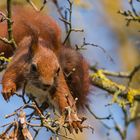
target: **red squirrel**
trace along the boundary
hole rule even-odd
[[[61,44],[61,31],[59,27],[55,21],[50,17],[34,11],[29,9],[18,7],[14,7],[13,18],[14,23],[13,26],[14,38],[16,42],[18,47],[13,56],[12,60],[8,66],[2,78],[2,93],[5,100],[9,100],[9,99],[17,90],[22,88],[24,83],[27,82],[25,90],[28,96],[32,96],[35,97],[36,102],[41,105],[45,102],[49,105],[55,107],[62,115],[68,106],[70,106],[72,110],[69,119],[72,123],[76,123],[75,127],[76,125],[81,131],[82,127],[79,122],[80,120],[77,114],[77,108],[75,104],[75,98],[78,97],[77,105],[82,107],[86,103],[87,95],[89,91],[89,87],[88,64],[79,52],[71,48],[67,48]],[[8,57],[12,56],[13,52],[11,47],[4,44],[5,43],[0,42],[0,52],[4,52],[5,56]],[[3,30],[0,34],[0,35],[6,36],[6,26],[7,25],[3,24]],[[6,45],[6,49],[4,48]]]
[[[23,38],[24,37],[30,35],[30,31],[28,29],[26,24],[27,24],[31,26],[35,29],[36,29],[39,34],[40,37],[45,40],[50,44],[47,46],[56,52],[60,47],[61,45],[61,30],[59,26],[55,20],[49,16],[36,11],[31,8],[18,5],[16,6],[14,6],[12,10],[13,32],[14,39],[18,46],[18,44]],[[2,42],[0,42],[0,52],[4,52],[5,56],[8,57],[12,56],[14,51],[13,50],[11,46],[6,44]],[[0,24],[0,36],[3,37],[7,37],[7,26],[6,21],[1,23]]]

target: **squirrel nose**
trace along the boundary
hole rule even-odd
[[[42,87],[43,90],[45,91],[52,85],[48,84],[43,84]]]
[[[43,84],[43,87],[48,88],[52,85],[50,84]]]

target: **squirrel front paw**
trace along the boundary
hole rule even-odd
[[[79,116],[75,113],[71,113],[73,114],[69,114],[66,118],[65,122],[67,125],[67,127],[70,133],[74,133],[73,132],[74,129],[76,133],[78,133],[80,129],[80,133],[81,132],[84,130],[82,129],[86,127],[83,125],[83,123],[86,119],[85,117],[79,118],[81,117],[77,117]]]
[[[3,84],[2,93],[2,94],[5,100],[8,101],[11,96],[13,95],[16,90],[16,84],[12,82],[8,83],[8,81],[4,86]]]
[[[64,111],[62,116],[60,117],[58,122],[60,123],[58,124],[62,124],[60,125],[68,129],[70,133],[74,133],[73,132],[74,129],[77,134],[79,131],[82,132],[84,127],[85,128],[88,126],[83,125],[83,122],[87,119],[84,117],[79,117],[76,110],[72,108],[69,106],[67,107],[65,107],[65,111]]]

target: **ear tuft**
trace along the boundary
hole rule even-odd
[[[30,52],[33,56],[36,51],[37,51],[39,44],[38,46],[39,36],[39,32],[35,26],[25,23],[24,24],[27,29],[26,28],[27,34],[27,35],[31,37],[31,45],[29,49]]]

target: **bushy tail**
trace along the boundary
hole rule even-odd
[[[60,63],[64,72],[65,78],[69,87],[74,98],[78,98],[77,105],[78,108],[83,108],[85,104],[86,104],[88,100],[87,96],[89,92],[90,83],[89,78],[89,67],[86,61],[81,54],[77,51],[71,48],[66,47],[62,47],[64,48],[60,51]]]

